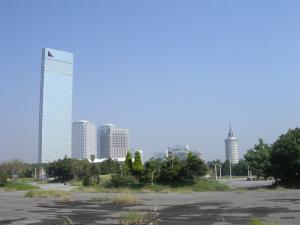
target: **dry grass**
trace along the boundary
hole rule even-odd
[[[90,200],[90,202],[100,202],[109,201],[109,198],[105,197],[92,197]]]
[[[120,194],[115,197],[112,199],[112,203],[118,205],[132,205],[137,204],[139,200],[137,196],[127,193],[125,194]]]
[[[64,199],[68,199],[71,194],[70,192],[57,190],[30,190],[32,191],[28,191],[25,195],[25,197],[32,198],[39,198],[56,197],[60,197]]]

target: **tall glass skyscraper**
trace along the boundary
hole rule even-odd
[[[39,163],[47,163],[62,158],[66,156],[71,157],[71,146],[72,124],[72,92],[73,70],[73,54],[71,53],[61,51],[47,48],[43,48],[42,53],[41,78],[40,97],[39,128],[39,152],[38,159]]]

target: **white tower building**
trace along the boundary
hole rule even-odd
[[[91,155],[93,155],[97,158],[97,147],[96,130],[96,126],[92,122],[84,120],[74,122],[72,126],[72,158],[81,159],[90,159]]]
[[[239,160],[238,153],[238,139],[235,137],[234,136],[230,125],[229,130],[228,137],[229,138],[225,139],[225,146],[226,160],[232,161],[230,162],[233,164],[237,164]]]

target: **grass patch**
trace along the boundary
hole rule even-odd
[[[136,211],[129,211],[121,214],[121,216],[119,220],[119,224],[122,225],[134,225],[143,223],[145,218],[145,214],[140,213]]]
[[[120,194],[115,197],[112,199],[112,203],[118,205],[133,205],[138,203],[139,199],[134,195],[130,194],[126,193],[128,194]]]
[[[251,219],[249,225],[279,225],[279,224],[271,222],[265,222],[260,219],[254,218],[255,219]]]
[[[74,179],[68,182],[71,186],[82,186],[82,180]]]
[[[109,201],[109,198],[103,197],[92,197],[90,200],[90,202],[100,202]]]
[[[30,190],[32,191],[28,191],[25,195],[25,197],[32,198],[45,198],[54,196],[55,197],[61,197],[65,199],[67,199],[71,194],[70,192],[58,190]]]
[[[7,183],[4,187],[4,190],[7,191],[21,191],[32,190],[39,189],[39,187],[26,183],[22,182],[11,182]]]
[[[20,178],[20,181],[23,182],[27,183],[31,183],[37,181],[33,178]]]

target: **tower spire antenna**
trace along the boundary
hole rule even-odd
[[[229,131],[228,135],[229,139],[231,137],[233,137],[233,133],[231,123],[231,122],[230,120],[229,127]]]

